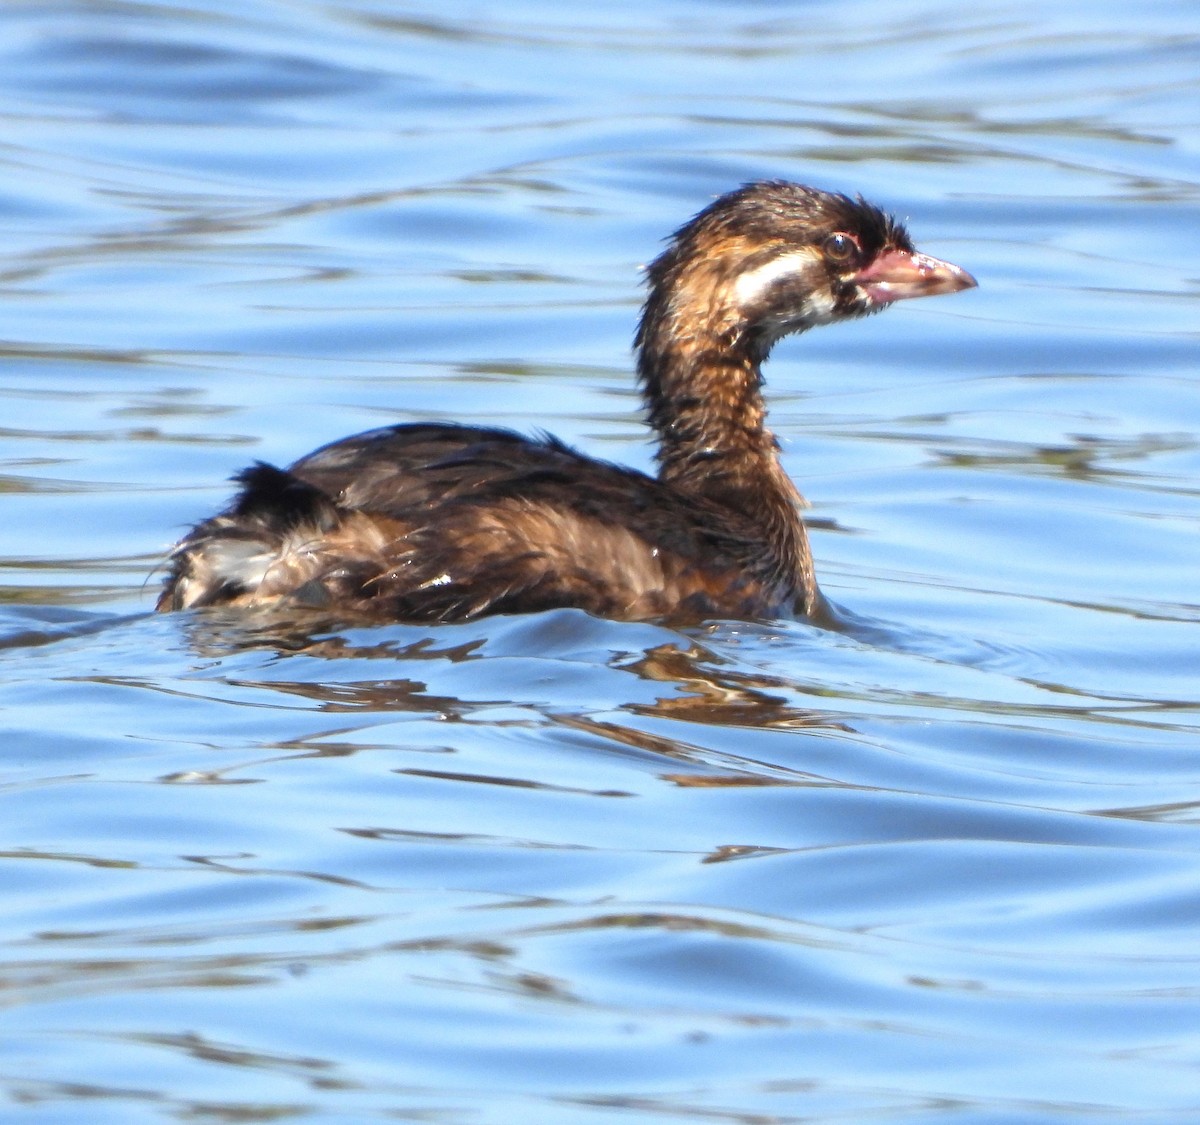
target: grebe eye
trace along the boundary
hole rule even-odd
[[[831,262],[837,264],[846,264],[857,260],[861,253],[858,242],[853,236],[843,232],[838,232],[828,236],[823,243],[823,251],[826,258]]]

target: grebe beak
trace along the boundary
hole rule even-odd
[[[872,305],[881,307],[901,299],[947,294],[975,287],[979,284],[972,275],[954,264],[917,252],[898,249],[891,249],[881,253],[853,276],[853,280],[864,291]]]

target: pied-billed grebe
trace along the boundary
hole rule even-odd
[[[658,478],[584,456],[550,437],[530,438],[505,430],[442,424],[396,425],[347,438],[312,452],[285,471],[260,463],[239,474],[240,494],[224,512],[197,525],[176,547],[158,609],[275,603],[330,608],[407,621],[454,621],[492,614],[575,606],[602,616],[630,619],[818,615],[822,605],[800,509],[804,501],[780,465],[777,442],[765,425],[760,366],[779,337],[878,310],[899,299],[957,292],[977,284],[962,268],[916,252],[903,226],[867,202],[787,182],[750,183],[717,199],[678,231],[648,271],[649,291],[635,339],[640,382],[658,444]]]

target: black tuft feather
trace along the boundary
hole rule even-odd
[[[235,518],[260,521],[276,533],[285,533],[301,526],[309,526],[323,532],[330,530],[338,524],[340,516],[337,504],[327,493],[288,472],[267,463],[259,461],[235,475],[233,479],[242,486],[228,513]]]

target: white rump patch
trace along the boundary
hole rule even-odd
[[[277,554],[264,540],[215,539],[203,545],[200,555],[211,572],[209,580],[215,585],[231,584],[252,591],[258,588],[277,559]]]

